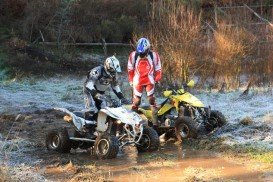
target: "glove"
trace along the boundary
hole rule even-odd
[[[105,97],[102,95],[98,93],[95,95],[95,98],[102,101],[105,100]]]
[[[132,88],[133,86],[133,82],[131,82],[129,83]]]
[[[127,104],[131,104],[131,101],[125,98],[122,98],[121,101],[121,103],[127,105]]]

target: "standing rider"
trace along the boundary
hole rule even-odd
[[[105,107],[105,97],[103,96],[106,90],[111,86],[113,91],[116,95],[121,101],[122,103],[126,103],[127,101],[124,97],[118,84],[117,79],[117,72],[121,72],[119,61],[115,56],[111,56],[113,57],[109,57],[105,60],[104,65],[101,65],[94,68],[88,73],[87,78],[84,84],[85,106],[85,107],[91,115],[97,113],[100,109]]]
[[[132,110],[137,111],[139,106],[141,102],[141,98],[144,88],[146,91],[147,95],[151,108],[153,115],[153,123],[154,127],[158,126],[157,116],[157,112],[156,103],[154,95],[155,84],[161,80],[161,64],[160,59],[158,53],[151,50],[150,49],[151,46],[149,40],[145,38],[140,38],[137,43],[136,51],[131,52],[129,56],[128,63],[128,75],[130,84],[133,88],[133,99]]]

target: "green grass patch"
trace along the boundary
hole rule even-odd
[[[246,145],[235,145],[231,147],[232,151],[234,151],[239,152],[239,153],[247,156],[257,161],[265,163],[273,164],[273,152],[272,150],[259,148],[258,146]]]
[[[223,143],[226,140],[223,138],[207,138],[209,139],[195,140],[184,140],[183,142],[183,146],[187,148],[190,148],[194,150],[206,150],[210,151],[223,153],[230,154],[234,156],[239,156],[247,157],[256,161],[269,164],[273,164],[273,151],[257,144],[249,144],[251,143],[245,144],[236,144],[231,146]]]

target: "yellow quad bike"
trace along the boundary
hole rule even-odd
[[[226,124],[227,121],[222,113],[216,110],[211,110],[210,106],[206,107],[204,105],[198,98],[187,92],[187,88],[193,88],[195,83],[192,79],[182,88],[177,90],[169,89],[163,92],[163,94],[166,99],[160,104],[159,109],[157,113],[159,123],[159,127],[156,129],[159,135],[166,133],[164,137],[176,137],[180,141],[187,138],[196,138],[199,133],[203,133],[207,134],[211,132],[217,128],[221,127]],[[139,112],[143,114],[147,118],[149,125],[152,125],[152,112],[149,106],[143,106],[139,108]]]

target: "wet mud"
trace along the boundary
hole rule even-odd
[[[118,155],[117,159],[105,160],[99,160],[93,155],[91,150],[73,150],[68,154],[61,154],[47,151],[45,147],[45,135],[49,130],[67,126],[67,124],[62,120],[62,116],[50,111],[21,116],[21,119],[9,116],[1,117],[0,122],[1,126],[0,131],[6,139],[11,140],[19,136],[24,139],[33,143],[29,150],[21,152],[20,155],[25,157],[16,162],[25,163],[24,159],[31,159],[37,162],[28,163],[35,168],[37,173],[39,173],[49,180],[56,181],[190,181],[270,181],[272,178],[265,178],[264,174],[258,170],[252,170],[246,165],[239,164],[224,158],[219,154],[212,151],[193,150],[189,147],[183,145],[172,140],[162,143],[158,151],[150,153],[138,153],[135,147],[131,146],[127,146]],[[10,131],[8,134],[6,131]]]

